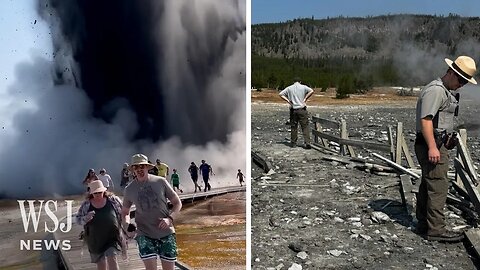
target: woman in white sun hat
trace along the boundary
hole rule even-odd
[[[107,189],[100,180],[94,180],[89,185],[89,194],[80,207],[76,216],[77,223],[84,226],[84,241],[86,241],[92,262],[97,264],[97,269],[107,270],[118,270],[118,265],[116,255],[121,251],[124,258],[126,258],[126,239],[121,228],[121,215],[122,203],[120,199],[112,193],[107,191]]]
[[[415,143],[415,152],[422,169],[421,182],[417,196],[416,216],[418,220],[416,231],[421,236],[430,241],[457,242],[463,238],[463,234],[447,230],[443,210],[446,201],[449,183],[447,176],[449,156],[447,151],[456,145],[445,142],[455,141],[454,120],[458,113],[459,93],[455,91],[468,83],[477,84],[473,77],[476,71],[475,61],[469,56],[460,56],[453,61],[448,58],[444,59],[449,68],[443,76],[432,81],[421,90],[416,107],[416,125],[417,137]]]

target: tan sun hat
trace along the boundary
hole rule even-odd
[[[104,187],[103,182],[99,180],[96,180],[89,183],[91,184],[87,185],[90,187],[90,194],[96,193],[99,192],[103,192],[107,190],[108,189]]]
[[[150,167],[149,169],[153,168],[154,166],[153,164],[149,163],[147,156],[146,156],[142,154],[134,154],[131,159],[131,163],[129,167],[130,169],[135,165],[146,165]]]
[[[475,62],[471,57],[465,56],[460,56],[454,61],[453,61],[445,57],[445,61],[449,67],[462,77],[472,84],[477,84],[476,80],[473,77],[476,71],[476,66]]]

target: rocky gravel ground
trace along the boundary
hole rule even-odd
[[[300,147],[288,148],[289,126],[285,125],[288,118],[288,108],[285,104],[259,103],[252,101],[252,151],[261,154],[272,164],[273,172],[266,174],[252,162],[252,269],[454,269],[475,269],[479,265],[468,241],[452,244],[426,241],[413,232],[415,222],[403,207],[398,182],[399,178],[397,174],[378,175],[352,168],[336,161],[328,161],[323,159],[328,153],[315,150],[307,150]],[[367,141],[386,142],[386,127],[391,124],[394,128],[397,122],[403,122],[406,141],[413,153],[415,103],[397,105],[353,106],[347,105],[325,106],[309,106],[309,113],[333,120],[346,119],[350,137]],[[459,125],[467,129],[469,137],[468,144],[474,163],[478,165],[480,155],[476,119],[476,104],[463,104]],[[453,227],[476,226],[476,220],[467,220],[459,213],[446,209],[447,224]],[[361,150],[356,153],[370,159],[369,151]],[[299,134],[299,143],[304,138]]]

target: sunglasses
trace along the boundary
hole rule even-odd
[[[92,194],[102,194],[104,192],[95,192]]]
[[[140,165],[132,165],[132,169],[134,170],[139,169],[143,169],[147,166],[143,164]]]

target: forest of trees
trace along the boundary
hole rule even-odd
[[[339,98],[348,97],[348,94],[367,91],[374,86],[386,86],[390,85],[415,86],[423,83],[422,78],[405,72],[397,62],[403,58],[400,52],[406,55],[416,53],[424,57],[441,55],[454,57],[458,53],[463,53],[470,47],[480,46],[480,17],[462,17],[452,14],[447,16],[413,15],[390,15],[362,18],[348,18],[340,17],[321,20],[299,19],[282,23],[252,25],[252,86],[258,88],[268,88],[281,89],[292,83],[292,79],[298,76],[307,84],[315,88],[326,89],[330,87],[337,88]]]

